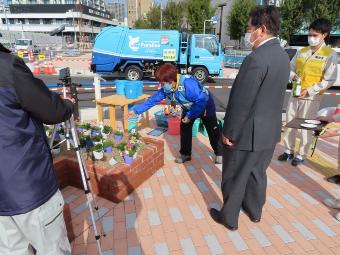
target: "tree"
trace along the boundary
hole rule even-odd
[[[303,1],[305,0],[285,0],[283,5],[282,6],[280,11],[281,15],[281,30],[280,35],[283,39],[287,40],[288,44],[290,42],[293,35],[300,29],[305,17],[305,13],[301,11],[303,7]]]
[[[135,24],[135,28],[154,29],[160,29],[160,6],[158,5],[154,5],[147,13],[145,18],[143,17],[136,20]]]
[[[256,1],[254,0],[234,0],[233,3],[231,10],[228,16],[227,15],[228,32],[232,40],[237,40],[240,47],[240,45],[241,39],[244,35],[249,18],[250,11],[256,6]]]
[[[149,27],[147,21],[145,18],[139,18],[139,19],[135,21],[135,28],[144,29],[150,28]]]
[[[181,2],[177,3],[171,0],[170,0],[167,5],[163,12],[163,21],[165,29],[180,30],[182,23],[183,18],[184,16],[185,4]]]
[[[209,0],[188,0],[187,3],[187,19],[189,24],[191,28],[191,32],[194,33],[202,33],[203,31],[204,21],[206,20],[210,20],[210,18],[214,15],[215,11],[215,10],[211,5]]]
[[[314,21],[315,19],[320,18],[325,18],[330,20],[334,27],[335,26],[339,25],[339,19],[340,17],[339,12],[340,0],[304,0],[304,10],[307,10],[306,14],[306,22],[310,23]]]
[[[146,15],[147,19],[147,21],[149,28],[154,29],[160,29],[160,23],[161,17],[160,19],[160,14],[161,8],[160,10],[160,5],[154,5],[149,11]]]

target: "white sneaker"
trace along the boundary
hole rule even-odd
[[[329,207],[335,209],[340,209],[340,199],[334,199],[328,198],[324,200],[323,203]],[[339,217],[340,219],[340,214]]]

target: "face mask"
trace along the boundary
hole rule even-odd
[[[253,32],[246,32],[244,36],[244,40],[245,46],[246,48],[251,49],[254,47],[254,43],[260,38],[255,39],[252,43],[251,40],[251,35],[256,32],[259,28],[257,29]]]
[[[172,88],[172,84],[170,83],[164,83],[163,88],[164,92],[168,93],[171,92]]]
[[[308,36],[308,42],[310,46],[316,46],[320,44],[320,37],[318,37]]]

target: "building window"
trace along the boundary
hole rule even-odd
[[[65,3],[68,4],[76,4],[76,0],[66,0]]]
[[[37,4],[37,0],[28,0],[28,2],[27,0],[28,4]]]
[[[46,4],[51,4],[50,0],[43,0],[43,3]]]
[[[18,19],[18,24],[25,24],[25,19]]]
[[[40,19],[28,19],[28,24],[40,24]]]
[[[43,24],[45,24],[49,25],[53,23],[53,20],[51,19],[43,19]]]
[[[66,23],[65,20],[66,19],[56,19],[56,24],[62,24]]]
[[[14,19],[8,19],[9,24],[15,24]]]
[[[4,18],[2,18],[2,24],[6,24],[6,19]]]

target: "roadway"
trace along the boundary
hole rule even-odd
[[[205,84],[207,86],[214,96],[218,112],[224,112],[227,105],[230,91],[230,87],[232,86],[233,80],[223,79],[214,79],[216,80],[211,80]],[[340,89],[329,89],[324,97],[321,103],[321,108],[332,106],[336,106],[340,101]],[[95,105],[93,101],[94,99],[94,90],[89,90],[79,93],[80,107],[85,108],[94,107]],[[57,76],[50,76],[42,75],[38,77],[43,80],[47,84],[55,84],[59,82]],[[72,77],[72,81],[75,83],[84,83],[88,84],[93,82],[93,78],[92,80],[91,77]],[[157,88],[153,88],[146,86],[144,89],[144,93],[151,94],[155,92]],[[114,94],[114,90],[110,89],[110,90],[102,90],[102,97]],[[285,100],[283,109],[286,109],[290,93],[291,92],[287,91],[286,92]],[[328,93],[332,94],[334,95],[328,95]]]

